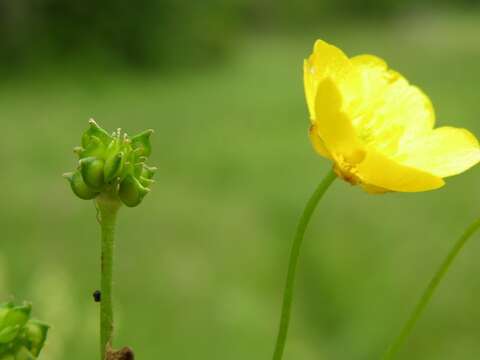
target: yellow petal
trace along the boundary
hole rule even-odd
[[[321,40],[317,40],[315,44],[313,53],[308,59],[304,61],[304,84],[306,99],[311,119],[314,117],[314,106],[317,88],[318,83],[328,76],[336,79],[339,78],[345,78],[347,73],[351,71],[352,65],[346,55],[340,49]]]
[[[330,153],[329,152],[326,148],[324,144],[322,139],[320,137],[316,125],[311,125],[309,129],[309,136],[313,146],[316,151],[322,156],[326,158],[331,159]]]
[[[376,188],[381,188],[393,191],[402,192],[417,192],[431,190],[439,188],[444,185],[443,179],[418,169],[403,165],[387,157],[372,149],[367,151],[365,157],[362,162],[355,167],[355,172],[362,183],[366,184],[368,189],[368,185],[372,185]]]
[[[328,77],[318,84],[315,102],[315,108],[314,117],[315,119],[314,126],[327,151],[334,156],[340,155],[349,162],[354,163],[360,161],[363,154],[363,147],[356,136],[355,131],[347,114],[342,111],[342,96],[334,81]]]
[[[360,185],[367,193],[372,194],[383,194],[387,192],[388,192],[392,191],[384,188],[378,187],[374,185],[362,183]]]
[[[387,65],[385,61],[379,57],[373,55],[367,54],[363,54],[361,55],[353,56],[351,59],[352,63],[356,66],[365,66],[369,68],[372,68],[387,69]]]
[[[358,95],[358,102],[355,107],[349,110],[351,118],[355,120],[353,124],[360,138],[383,154],[391,156],[400,151],[403,145],[409,142],[414,138],[430,132],[434,125],[435,117],[433,107],[428,97],[417,87],[412,85],[400,74],[388,68],[386,63],[380,58],[370,55],[362,55],[351,58],[352,63],[360,74],[362,81],[362,91]]]
[[[479,143],[475,136],[467,130],[458,128],[448,127],[441,127],[432,131],[427,135],[417,139],[405,150],[408,152],[404,164],[414,167],[441,177],[445,177],[455,175],[465,171],[476,164],[480,161],[480,148]]]

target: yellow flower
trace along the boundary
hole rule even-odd
[[[339,49],[319,39],[315,44],[313,54],[304,62],[304,80],[306,99],[311,119],[310,136],[313,146],[319,154],[334,161],[336,173],[351,184],[361,184],[366,191],[376,193],[388,191],[409,192],[432,190],[444,185],[443,178],[461,173],[480,161],[480,146],[475,136],[465,129],[446,127],[434,128],[435,116],[433,107],[428,97],[417,87],[410,84],[402,75],[388,68],[383,59],[370,55],[362,55],[349,58]]]

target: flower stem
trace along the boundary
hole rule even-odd
[[[393,359],[412,331],[416,323],[429,303],[435,291],[449,269],[454,260],[474,233],[480,228],[480,219],[478,219],[469,226],[455,244],[441,264],[434,276],[425,290],[421,298],[399,335],[383,357],[383,360],[389,360]]]
[[[283,302],[280,322],[276,344],[273,357],[273,360],[278,360],[282,359],[286,341],[291,314],[291,310],[293,297],[295,278],[299,255],[305,232],[315,208],[327,190],[336,178],[335,172],[331,170],[322,181],[311,196],[306,205],[298,224],[291,250],[289,263],[286,282],[283,297]]]
[[[118,210],[120,207],[120,202],[114,197],[104,194],[100,194],[96,199],[100,216],[99,220],[101,228],[101,290],[100,313],[100,348],[101,360],[105,359],[107,349],[112,346],[113,328],[113,308],[112,299],[113,265],[114,240],[116,219]]]

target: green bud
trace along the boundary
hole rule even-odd
[[[98,194],[98,192],[88,186],[84,181],[80,172],[78,170],[73,173],[67,173],[63,176],[70,182],[71,188],[75,195],[76,195],[81,199],[85,200],[89,200],[95,198]]]
[[[127,175],[120,185],[119,196],[122,201],[126,206],[130,207],[134,207],[140,204],[144,197],[150,190],[142,185],[135,177],[131,175]]]
[[[126,133],[122,133],[120,128],[110,134],[91,119],[88,129],[83,133],[81,146],[74,148],[74,152],[78,155],[79,165],[77,170],[64,176],[70,181],[72,189],[76,195],[82,199],[94,199],[100,194],[107,194],[111,198],[115,198],[129,206],[137,206],[149,191],[148,187],[154,183],[152,179],[155,168],[145,165],[147,158],[151,153],[150,137],[154,130],[147,130],[130,139]]]
[[[30,320],[31,305],[27,304],[20,306],[15,306],[11,303],[0,305],[0,360],[34,360],[39,355],[47,336],[48,326],[38,321]]]
[[[86,157],[79,161],[81,172],[82,177],[86,185],[93,189],[100,189],[104,184],[104,161],[93,157]]]
[[[143,156],[147,157],[150,156],[151,152],[151,147],[150,136],[155,132],[151,129],[144,131],[137,135],[133,137],[132,137],[131,141],[133,149],[134,149],[139,156]]]

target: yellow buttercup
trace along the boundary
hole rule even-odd
[[[370,55],[362,55],[349,58],[338,48],[318,39],[310,57],[304,62],[304,81],[306,98],[311,120],[310,137],[316,151],[321,155],[334,161],[336,174],[353,184],[359,184],[368,192],[376,193],[388,191],[415,192],[435,189],[444,185],[443,178],[461,173],[480,161],[480,146],[475,136],[465,129],[446,127],[434,128],[435,118],[433,107],[428,97],[418,88],[410,84],[402,75],[388,68],[383,59]]]

